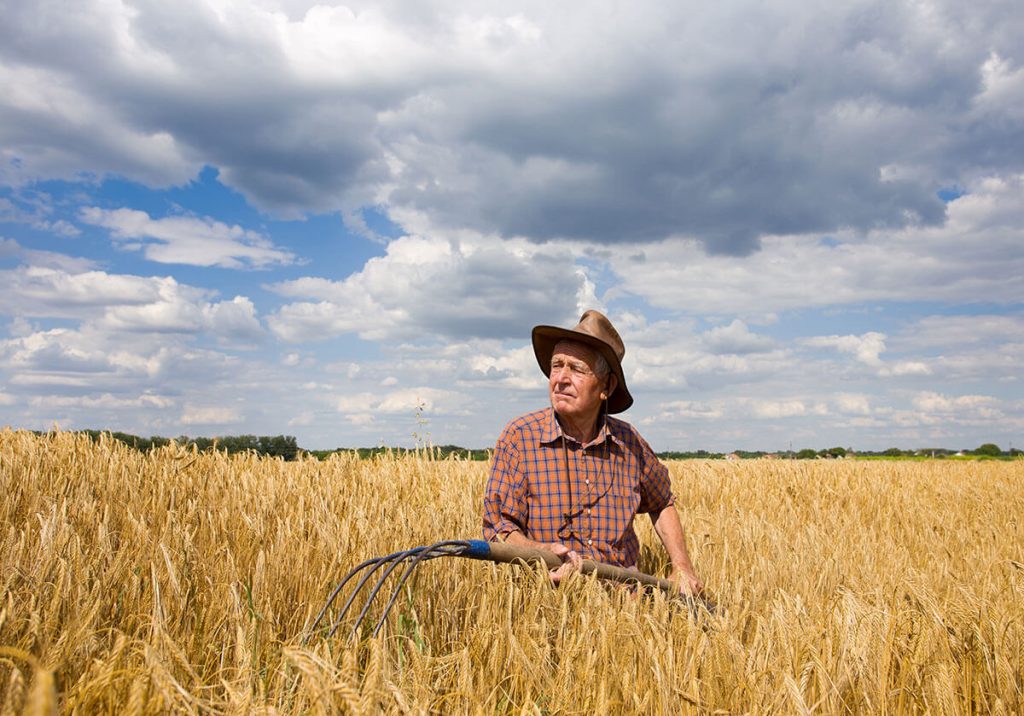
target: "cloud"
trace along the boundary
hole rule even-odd
[[[866,416],[872,414],[871,401],[871,397],[863,394],[840,394],[835,396],[834,402],[839,412],[848,415],[861,415]]]
[[[153,279],[127,275],[113,275],[100,271],[72,273],[63,270],[31,266],[0,272],[0,291],[6,311],[29,316],[77,317],[91,315],[109,306],[136,306],[149,304],[169,295],[179,293],[178,284],[173,278]],[[181,288],[193,297],[201,296],[205,292]]]
[[[294,257],[290,252],[276,247],[265,236],[237,225],[231,226],[207,217],[203,218],[184,216],[153,219],[145,212],[129,209],[106,210],[87,206],[80,211],[80,218],[83,222],[109,229],[117,245],[126,250],[141,250],[148,260],[157,262],[230,268],[258,268],[293,263]]]
[[[71,256],[62,253],[26,248],[20,245],[17,241],[0,237],[0,260],[7,258],[14,258],[24,265],[39,269],[52,269],[69,273],[83,273],[96,268],[96,262],[90,259]]]
[[[434,341],[452,337],[524,338],[540,315],[553,322],[567,324],[580,314],[580,297],[587,295],[588,285],[583,269],[575,265],[573,254],[565,248],[539,246],[520,241],[497,244],[480,240],[451,240],[406,235],[389,243],[385,256],[370,259],[362,270],[341,281],[307,277],[268,286],[270,290],[289,298],[311,299],[287,304],[267,319],[270,329],[285,341],[300,342],[351,333],[370,340],[407,339]]]
[[[770,337],[752,333],[743,321],[736,319],[727,326],[713,328],[702,335],[703,343],[715,354],[737,354],[766,352],[771,350],[775,347],[775,343]]]
[[[74,273],[48,268],[25,266],[14,270],[0,271],[0,299],[9,315],[43,317],[77,318],[90,321],[95,328],[107,331],[149,333],[209,334],[223,342],[250,342],[259,339],[264,333],[251,300],[238,295],[229,301],[210,302],[212,292],[179,283],[172,277],[143,277],[94,271]]]
[[[759,316],[765,313],[876,302],[929,301],[942,303],[1015,305],[1024,302],[1024,254],[1019,248],[1024,240],[1024,176],[991,178],[972,183],[971,192],[949,203],[947,223],[940,227],[913,226],[899,231],[835,232],[832,241],[823,242],[820,235],[764,237],[761,252],[742,258],[706,255],[697,242],[681,239],[611,250],[607,255],[607,265],[622,281],[617,291],[642,298],[656,307],[688,315],[713,314]]]
[[[187,406],[179,419],[180,424],[187,426],[216,426],[237,424],[243,422],[243,417],[238,409],[229,407],[213,407]]]
[[[836,335],[807,338],[800,341],[805,345],[813,347],[833,348],[841,352],[854,355],[857,361],[874,368],[882,368],[882,362],[879,355],[886,350],[885,335],[877,332],[870,332],[859,336],[852,335],[840,336]]]
[[[828,414],[828,408],[824,403],[810,404],[803,400],[760,400],[754,399],[746,402],[753,416],[762,419],[779,419],[812,415],[823,416]]]
[[[886,350],[886,335],[875,332],[870,332],[859,336],[852,335],[840,336],[820,336],[801,339],[797,342],[804,346],[824,348],[834,348],[840,352],[853,355],[858,362],[875,370],[877,375],[884,377],[895,376],[930,375],[933,371],[927,363],[920,361],[899,361],[889,364],[882,361],[880,354]]]
[[[947,351],[954,347],[960,348],[1002,342],[1024,335],[1024,316],[1014,315],[974,314],[976,315],[935,315],[926,317],[907,327],[898,335],[894,337],[893,346],[902,350],[927,350],[941,348]]]
[[[924,413],[937,414],[966,414],[980,417],[997,418],[1002,416],[1002,412],[998,410],[999,401],[991,396],[975,395],[967,395],[952,397],[934,392],[921,392],[914,397],[912,403],[915,409]]]
[[[942,224],[945,209],[935,193],[942,184],[964,184],[975,176],[1024,170],[1019,111],[1022,78],[1018,15],[1010,5],[977,10],[950,2],[838,4],[817,7],[739,2],[726,5],[600,4],[587,14],[558,3],[452,5],[403,2],[345,6],[234,4],[211,10],[202,3],[122,5],[95,1],[78,8],[84,23],[44,4],[9,7],[0,36],[0,145],[9,182],[117,174],[157,186],[181,184],[206,165],[217,166],[222,180],[263,208],[289,213],[383,206],[411,232],[427,233],[420,221],[437,228],[542,240],[572,238],[610,244],[688,236],[717,254],[749,255],[765,236]]]
[[[432,415],[447,415],[464,413],[465,397],[458,392],[426,386],[412,388],[400,389],[382,393],[371,393],[367,392],[339,397],[335,405],[337,411],[360,423],[373,422],[377,417],[390,416],[407,416],[411,419],[421,416],[427,420]]]
[[[648,424],[658,420],[690,419],[707,420],[717,420],[723,416],[724,412],[721,406],[717,406],[702,402],[696,401],[681,400],[665,402],[657,406],[657,418],[648,420]]]
[[[12,192],[12,198],[0,197],[0,224],[5,223],[25,224],[39,231],[63,237],[75,237],[81,234],[80,229],[67,221],[62,219],[51,219],[54,209],[51,196],[43,192],[33,191]]]
[[[164,396],[152,394],[146,394],[135,397],[122,397],[107,393],[98,395],[80,396],[40,396],[32,397],[29,402],[32,406],[50,409],[72,407],[93,410],[119,410],[137,408],[151,408],[161,410],[173,407],[175,403],[174,399]]]

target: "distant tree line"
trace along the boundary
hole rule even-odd
[[[181,436],[173,438],[159,436],[143,437],[117,431],[80,430],[95,441],[104,434],[141,451],[165,446],[173,442],[178,445],[203,451],[216,449],[232,454],[249,452],[293,461],[302,453],[322,460],[335,453],[352,453],[365,460],[384,455],[428,454],[435,459],[450,459],[474,461],[485,461],[490,458],[491,450],[465,448],[454,445],[431,446],[414,448],[384,447],[337,448],[330,450],[302,450],[293,435],[264,436],[248,435],[208,437]],[[894,447],[881,451],[855,451],[851,448],[835,447],[819,450],[809,448],[776,452],[736,450],[729,454],[704,450],[686,451],[665,451],[656,453],[658,458],[668,460],[701,459],[745,459],[766,458],[787,459],[892,458],[952,458],[966,456],[985,459],[1014,458],[1024,456],[1024,451],[1014,448],[1004,451],[995,443],[985,443],[972,450],[953,450],[946,448],[903,449]]]
[[[363,459],[369,459],[380,456],[394,455],[398,456],[413,455],[429,455],[437,459],[450,459],[474,461],[487,461],[490,457],[491,451],[486,449],[470,449],[452,445],[413,448],[391,447],[380,446],[369,448],[364,447],[356,448],[338,448],[330,450],[310,450],[305,452],[320,459],[325,459],[335,453],[352,453]]]
[[[121,432],[111,431],[85,430],[81,432],[98,441],[100,436],[105,434],[129,446],[144,452],[151,449],[165,446],[173,442],[180,446],[190,448],[194,447],[200,451],[215,450],[225,451],[230,454],[253,452],[260,455],[279,457],[289,461],[296,459],[300,450],[295,437],[283,435],[269,436],[241,435],[237,436],[199,437],[180,436],[176,438],[153,436],[147,438]]]

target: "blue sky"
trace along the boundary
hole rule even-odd
[[[663,3],[387,2],[320,5],[284,0],[175,2],[7,4],[0,45],[0,426],[104,428],[146,435],[293,434],[305,448],[413,443],[416,439],[489,447],[509,418],[546,403],[545,384],[527,343],[533,324],[572,325],[586,307],[605,310],[626,340],[625,370],[636,404],[625,414],[658,449],[910,448],[1024,444],[1024,54],[1024,12],[1011,3],[853,2],[813,8],[797,2]]]

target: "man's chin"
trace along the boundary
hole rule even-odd
[[[562,401],[554,400],[552,403],[553,408],[558,415],[564,417],[573,417],[576,412],[574,409],[575,405],[572,401]]]

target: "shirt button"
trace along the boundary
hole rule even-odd
[[[588,545],[589,546],[593,544],[593,540],[592,539],[588,539],[587,543]]]
[[[589,508],[586,510],[586,514],[589,515],[591,514],[591,510]]]
[[[589,485],[589,480],[587,477],[585,480],[585,484]]]

